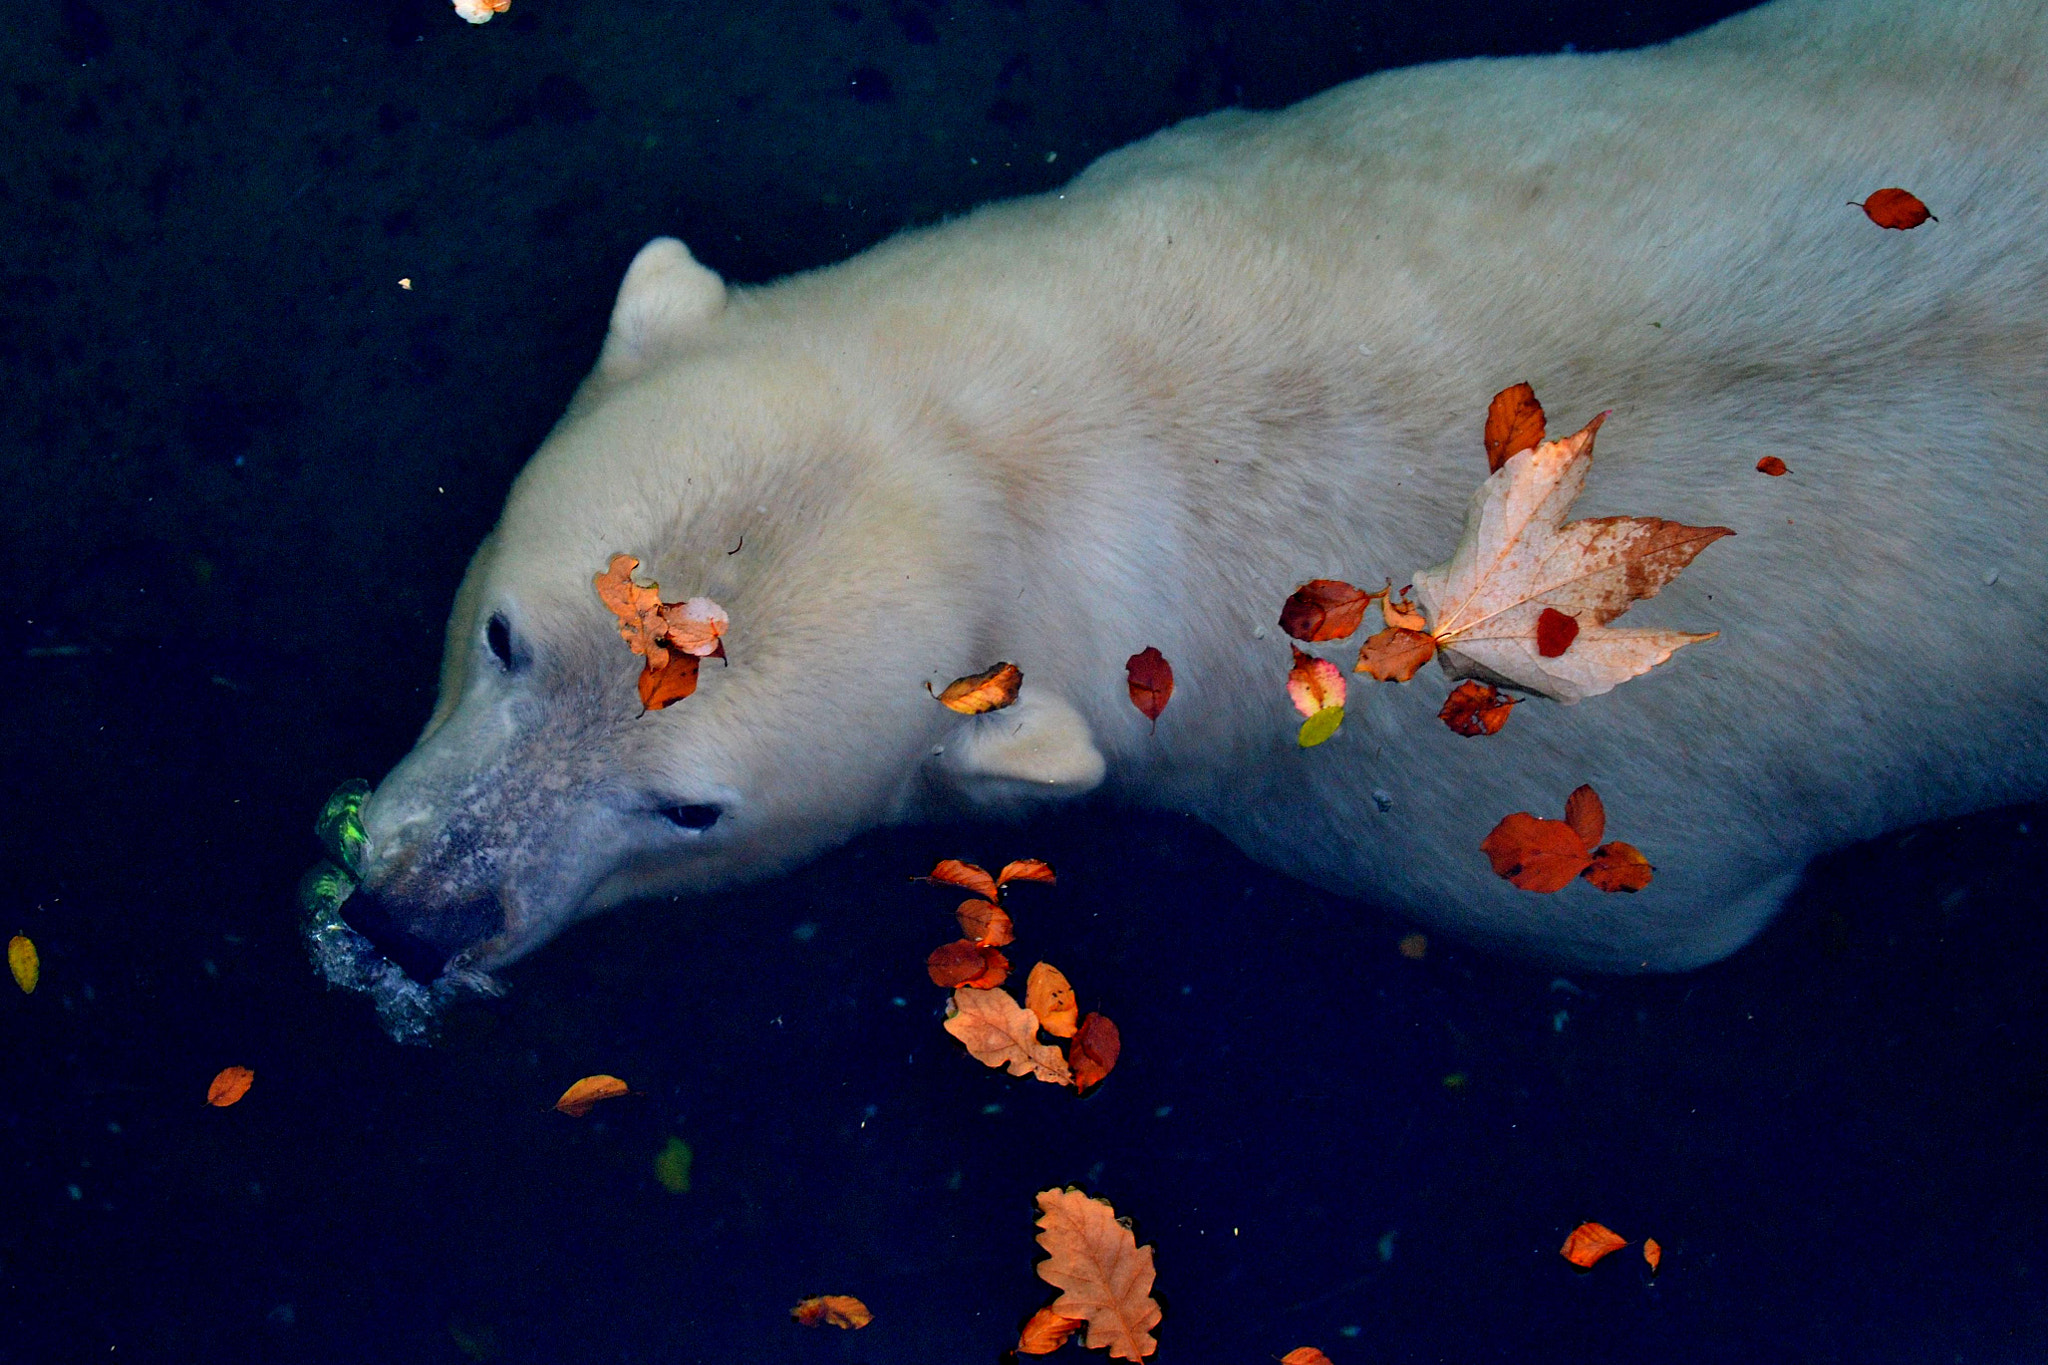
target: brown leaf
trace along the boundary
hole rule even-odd
[[[859,1329],[872,1322],[872,1314],[863,1302],[855,1297],[843,1295],[826,1295],[804,1299],[791,1310],[791,1316],[799,1323],[810,1328],[828,1324],[844,1329]]]
[[[640,674],[638,688],[643,707],[649,711],[658,711],[693,694],[698,683],[700,658],[685,652],[669,652],[664,666],[658,669],[650,663]]]
[[[998,892],[1014,881],[1026,881],[1056,884],[1056,876],[1049,864],[1037,859],[1020,859],[1008,862],[996,875],[996,884]]]
[[[1107,1350],[1111,1358],[1139,1362],[1158,1348],[1150,1329],[1158,1324],[1162,1314],[1151,1294],[1155,1278],[1152,1247],[1138,1247],[1131,1229],[1118,1220],[1111,1204],[1070,1187],[1039,1192],[1038,1242],[1049,1255],[1036,1269],[1040,1277],[1063,1291],[1050,1307],[1050,1312],[1087,1321],[1086,1347]]]
[[[1765,456],[1758,461],[1755,467],[1758,471],[1772,477],[1779,477],[1789,473],[1788,466],[1781,458],[1774,456]]]
[[[1909,230],[1929,221],[1939,221],[1917,196],[1901,188],[1891,187],[1874,191],[1861,205],[1851,201],[1850,206],[1862,208],[1871,221],[1886,229]]]
[[[1538,656],[1547,659],[1557,658],[1567,651],[1579,633],[1579,626],[1576,618],[1546,606],[1537,617],[1535,639]]]
[[[1082,1018],[1069,1044],[1069,1057],[1077,1089],[1084,1093],[1105,1078],[1114,1067],[1120,1055],[1120,1033],[1111,1020],[1099,1014],[1091,1013]]]
[[[1077,1329],[1086,1324],[1084,1319],[1063,1317],[1046,1307],[1036,1312],[1023,1328],[1016,1351],[1021,1354],[1046,1354],[1058,1350]]]
[[[1382,598],[1382,612],[1384,624],[1389,627],[1420,631],[1427,631],[1427,619],[1421,608],[1409,600],[1411,586],[1403,588],[1397,600],[1390,591]]]
[[[1653,1277],[1659,1272],[1661,1261],[1661,1245],[1653,1238],[1646,1238],[1642,1247],[1642,1253]]]
[[[1711,634],[1609,627],[1608,623],[1673,579],[1710,543],[1733,532],[1724,527],[1695,527],[1655,518],[1606,517],[1563,523],[1591,471],[1594,435],[1603,418],[1597,417],[1577,433],[1515,456],[1481,485],[1468,507],[1464,536],[1451,561],[1415,575],[1414,589],[1430,617],[1442,664],[1452,677],[1476,677],[1570,702],[1601,693],[1657,665],[1682,646],[1711,638]],[[1562,658],[1539,652],[1538,621],[1546,611],[1575,618],[1579,632]]]
[[[1587,852],[1591,853],[1600,842],[1604,831],[1606,818],[1603,804],[1596,791],[1588,784],[1583,784],[1569,793],[1565,807],[1565,822],[1579,835]]]
[[[1362,646],[1354,671],[1365,673],[1381,682],[1407,682],[1435,655],[1436,640],[1424,632],[1403,627],[1389,627],[1369,637]]]
[[[981,673],[956,679],[935,695],[942,704],[961,715],[977,715],[1007,707],[1016,701],[1022,681],[1021,671],[1015,664],[1000,662]]]
[[[1156,723],[1172,696],[1174,684],[1171,665],[1155,647],[1149,646],[1127,660],[1127,690],[1133,705],[1152,722]]]
[[[1490,402],[1484,430],[1484,445],[1490,473],[1499,470],[1512,456],[1542,443],[1545,433],[1545,415],[1530,383],[1522,382],[1498,392]]]
[[[1504,697],[1490,684],[1467,680],[1455,687],[1438,714],[1445,725],[1459,735],[1470,737],[1495,734],[1503,728],[1517,699]]]
[[[1012,943],[1014,938],[1014,925],[1010,916],[998,906],[986,900],[975,899],[962,902],[956,909],[956,916],[963,935],[984,947],[999,947]]]
[[[1366,608],[1377,594],[1369,594],[1341,580],[1317,579],[1300,585],[1286,600],[1279,621],[1280,628],[1291,637],[1306,642],[1319,642],[1346,638],[1359,628]]]
[[[953,859],[947,859],[939,862],[924,880],[958,886],[990,900],[997,899],[998,889],[995,880],[980,866]]]
[[[928,973],[936,985],[949,988],[966,985],[985,990],[1000,984],[1007,977],[1009,965],[1006,957],[993,947],[986,947],[967,937],[934,950],[927,958]]]
[[[1074,992],[1068,981],[1058,969],[1045,962],[1034,965],[1027,978],[1025,1003],[1027,1008],[1038,1017],[1041,1029],[1057,1037],[1072,1038],[1076,1033],[1079,1016]]]
[[[1033,1075],[1046,1082],[1064,1085],[1072,1084],[1073,1078],[1066,1060],[1057,1047],[1038,1042],[1038,1016],[1018,1005],[1008,993],[1000,990],[957,987],[944,1028],[963,1043],[971,1055],[990,1067],[1003,1066],[1016,1076]]]
[[[1582,875],[1602,892],[1636,892],[1650,884],[1654,869],[1645,856],[1633,846],[1618,840],[1600,846],[1594,851],[1591,863]]]
[[[214,1107],[226,1107],[234,1104],[245,1096],[253,1083],[254,1073],[252,1069],[240,1066],[229,1066],[218,1072],[209,1085],[206,1102]]]
[[[1332,1365],[1327,1355],[1317,1348],[1304,1346],[1294,1349],[1281,1358],[1280,1365]]]
[[[1592,861],[1575,829],[1561,821],[1546,820],[1519,811],[1502,819],[1481,844],[1496,873],[1520,889],[1535,892],[1554,892],[1571,883]]]
[[[558,1111],[576,1117],[585,1116],[600,1101],[626,1096],[632,1093],[624,1081],[612,1076],[600,1074],[581,1079],[566,1090],[553,1107]]]
[[[1420,961],[1428,955],[1428,937],[1420,932],[1412,932],[1403,936],[1397,943],[1397,950],[1401,956],[1409,960]]]
[[[1627,1240],[1597,1222],[1585,1222],[1573,1229],[1559,1252],[1576,1267],[1589,1268],[1607,1255],[1628,1245]]]

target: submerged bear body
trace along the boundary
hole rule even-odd
[[[769,288],[729,291],[675,242],[650,243],[626,278],[600,365],[516,486],[457,597],[436,715],[369,804],[367,881],[348,914],[427,976],[449,958],[488,968],[529,951],[575,917],[649,893],[698,893],[783,870],[874,824],[1086,794],[1195,813],[1262,862],[1484,944],[1612,970],[1679,969],[1720,958],[1756,933],[1815,854],[1899,824],[2040,795],[2048,784],[2048,137],[2048,21],[2034,4],[1777,3],[1649,52],[1456,63],[1369,77],[1277,114],[1215,114],[1105,158],[1059,193],[995,206]],[[1614,692],[1570,707],[1534,700],[1496,737],[1461,739],[1434,719],[1449,685],[1433,667],[1401,687],[1355,681],[1345,727],[1322,748],[1298,748],[1278,607],[1307,578],[1396,583],[1450,556],[1485,463],[1478,437],[1488,397],[1528,379],[1562,430],[1612,408],[1577,516],[1638,513],[1736,530],[1625,622],[1722,633]],[[1600,789],[1616,832],[1650,854],[1657,879],[1637,896],[1521,893],[1495,877],[1477,845],[1508,811],[1553,815],[1581,781]],[[707,664],[696,696],[643,714],[630,655],[591,585],[615,554],[633,554],[667,597],[712,596],[730,612],[729,667]],[[923,690],[1004,659],[1025,672],[1016,708],[963,721]],[[1178,689],[1155,729],[1127,700],[1123,661],[1148,645],[1172,660]],[[1894,184],[1922,195],[1940,222],[1888,232],[1845,203]]]

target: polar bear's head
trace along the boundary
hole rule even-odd
[[[1078,714],[1041,687],[994,727],[966,728],[923,689],[994,663],[998,647],[980,606],[1006,566],[996,499],[905,395],[859,385],[861,332],[789,327],[779,300],[735,298],[676,241],[661,239],[644,248],[627,274],[598,367],[514,487],[500,521],[473,558],[448,625],[438,704],[414,751],[383,780],[365,808],[364,885],[344,909],[348,921],[417,980],[433,980],[453,959],[488,970],[530,950],[582,915],[645,895],[697,893],[779,871],[878,823],[915,814],[948,789],[986,803],[1017,789],[1067,795],[1096,785],[1104,766]],[[641,668],[592,584],[614,554],[632,554],[666,601],[708,595],[729,611],[728,664],[706,659],[696,694],[655,713],[642,710],[635,683]]]

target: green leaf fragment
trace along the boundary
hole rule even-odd
[[[663,1188],[674,1194],[684,1194],[690,1191],[693,1153],[689,1145],[680,1138],[671,1136],[654,1159],[655,1176]]]
[[[362,855],[366,840],[360,816],[361,809],[371,790],[367,782],[357,779],[342,783],[327,799],[315,823],[315,833],[332,858],[360,878]]]
[[[1340,727],[1344,717],[1344,707],[1340,705],[1324,708],[1309,716],[1301,725],[1298,737],[1298,745],[1304,748],[1316,746],[1331,738]]]

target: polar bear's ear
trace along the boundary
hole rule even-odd
[[[950,782],[977,806],[1002,806],[1030,799],[1077,797],[1094,789],[1105,778],[1106,761],[1094,742],[1088,722],[1072,705],[1049,691],[1026,684],[1013,706],[969,719],[950,737],[940,763]]]
[[[625,378],[643,369],[667,347],[702,331],[723,309],[727,290],[718,275],[696,261],[683,243],[673,237],[657,237],[639,250],[623,278],[597,368],[598,377],[608,381]]]

